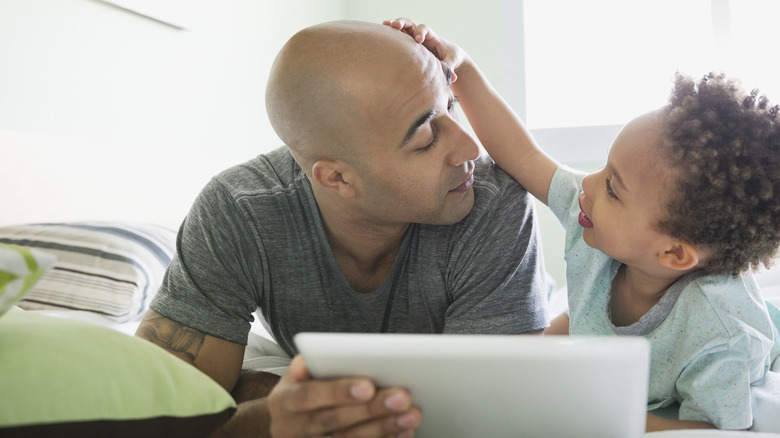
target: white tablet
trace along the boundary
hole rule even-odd
[[[457,437],[631,438],[644,436],[645,429],[650,353],[649,341],[638,337],[608,337],[473,335],[302,333],[295,336],[295,342],[313,377],[325,379],[346,376],[370,377],[379,386],[400,386],[409,389],[414,404],[420,407],[424,419],[415,436],[422,438]]]

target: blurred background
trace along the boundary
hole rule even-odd
[[[0,0],[0,224],[70,220],[118,220],[152,222],[177,228],[202,186],[218,171],[281,145],[266,118],[263,90],[274,55],[291,35],[310,24],[339,19],[354,19],[376,22],[405,15],[432,26],[437,32],[467,49],[498,89],[527,122],[541,145],[563,163],[587,170],[598,168],[620,127],[636,115],[665,104],[676,70],[698,75],[720,69],[742,78],[747,89],[757,87],[772,100],[780,102],[780,81],[774,54],[780,2],[768,0],[522,0],[425,0],[372,1],[368,0]],[[563,230],[543,205],[539,210],[547,267],[560,286],[565,284],[562,250]]]

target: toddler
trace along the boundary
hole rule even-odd
[[[546,334],[644,336],[652,343],[647,430],[694,428],[747,429],[753,424],[751,388],[777,376],[769,367],[780,352],[777,329],[780,311],[763,300],[751,271],[772,263],[780,245],[780,131],[778,109],[755,92],[744,94],[738,83],[721,74],[709,74],[698,80],[677,73],[668,105],[634,118],[618,133],[602,169],[587,175],[562,166],[540,150],[526,128],[463,50],[438,36],[427,27],[404,18],[384,23],[412,35],[454,71],[453,90],[479,139],[496,163],[551,209],[565,227],[569,314],[556,317]]]

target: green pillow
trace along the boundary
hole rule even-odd
[[[150,342],[91,323],[35,314],[13,307],[0,321],[0,436],[156,437],[207,436],[235,413],[236,405],[229,393],[201,371]]]
[[[46,271],[54,264],[56,258],[52,255],[20,246],[0,243],[0,316],[23,297]]]

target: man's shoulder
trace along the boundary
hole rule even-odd
[[[488,190],[502,187],[510,183],[518,184],[505,172],[487,155],[483,154],[475,162],[474,174],[475,178],[475,188],[479,188],[483,190],[487,189]]]
[[[475,203],[472,213],[488,212],[501,208],[520,208],[524,210],[526,205],[530,203],[531,198],[527,191],[515,180],[494,163],[488,155],[483,155],[475,161],[474,178],[474,185]]]
[[[231,192],[238,193],[243,193],[247,191],[270,190],[281,189],[297,185],[301,182],[301,178],[305,176],[286,147],[280,147],[228,168],[219,173],[213,178],[213,182],[225,187]]]

